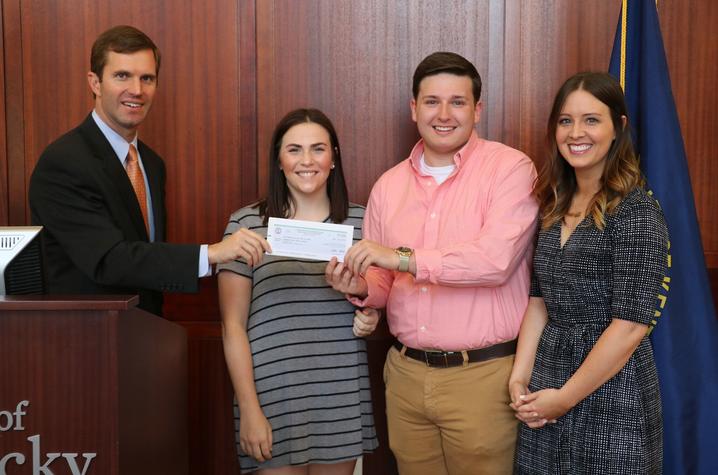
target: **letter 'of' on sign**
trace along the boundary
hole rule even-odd
[[[0,432],[4,432],[12,429],[16,431],[24,430],[22,423],[22,416],[28,414],[22,409],[29,406],[29,401],[23,400],[18,403],[14,412],[7,410],[0,411]]]

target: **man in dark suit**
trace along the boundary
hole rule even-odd
[[[58,294],[140,294],[140,308],[157,314],[161,313],[162,291],[195,292],[198,288],[198,278],[211,273],[211,265],[246,256],[239,233],[213,245],[165,244],[165,167],[161,158],[137,138],[137,129],[149,112],[156,89],[160,64],[160,52],[150,38],[133,27],[119,26],[102,33],[93,44],[88,82],[95,99],[95,109],[80,125],[49,145],[41,155],[30,181],[29,200],[33,224],[43,226],[48,292]]]

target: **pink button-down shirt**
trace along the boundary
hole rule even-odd
[[[417,270],[416,277],[406,272],[397,272],[371,267],[366,275],[369,293],[363,304],[375,308],[386,307],[389,329],[402,343],[410,347],[451,351],[480,348],[516,338],[527,303],[534,232],[536,228],[537,205],[531,194],[536,172],[532,161],[523,153],[502,144],[481,139],[474,132],[468,142],[453,158],[457,169],[439,186],[432,176],[422,175],[419,167],[424,145],[421,140],[413,149],[409,158],[386,172],[375,185],[370,195],[363,226],[364,237],[392,248],[403,246],[414,248]]]

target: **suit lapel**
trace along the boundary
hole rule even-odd
[[[105,172],[116,189],[118,198],[123,204],[126,209],[137,232],[144,240],[149,240],[142,215],[140,207],[128,176],[120,161],[109,143],[95,123],[90,113],[86,119],[79,127],[80,132],[90,146],[95,157],[102,161]]]

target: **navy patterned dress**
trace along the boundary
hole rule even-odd
[[[583,220],[561,248],[561,222],[540,232],[535,256],[531,295],[543,297],[548,313],[548,322],[540,338],[529,388],[532,392],[548,388],[560,388],[577,370],[614,317],[645,324],[650,324],[657,306],[657,296],[666,270],[668,237],[663,215],[655,201],[640,188],[628,194],[612,214],[606,216],[605,230],[598,230],[590,217]],[[661,474],[662,460],[662,419],[658,379],[650,340],[646,336],[623,368],[614,376],[554,423],[535,430],[521,423],[515,461],[515,474]]]

